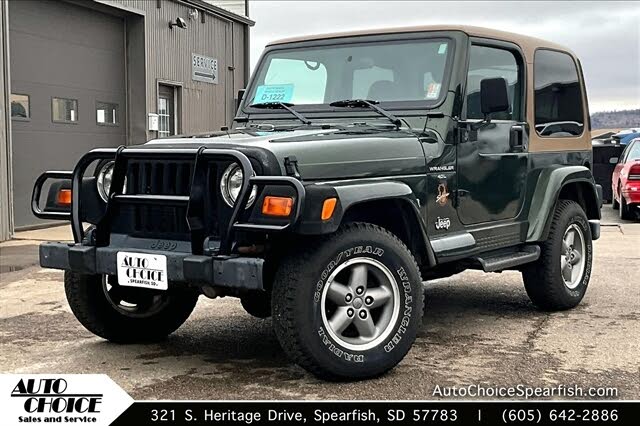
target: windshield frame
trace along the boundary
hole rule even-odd
[[[386,44],[413,42],[431,42],[446,41],[448,44],[442,82],[442,88],[438,98],[433,100],[380,101],[379,106],[388,111],[423,111],[437,108],[444,103],[450,90],[450,86],[456,53],[456,38],[449,32],[438,31],[436,32],[399,33],[367,36],[354,36],[331,39],[323,39],[289,43],[267,46],[256,65],[238,112],[238,116],[248,115],[252,116],[259,115],[263,117],[270,113],[274,115],[282,111],[266,111],[262,109],[249,107],[251,99],[249,95],[256,92],[258,76],[266,71],[265,67],[270,55],[274,52],[317,48],[324,47],[340,47],[348,45]],[[296,110],[304,114],[325,113],[335,113],[339,117],[344,115],[346,108],[332,107],[327,104],[295,104]],[[367,111],[370,116],[372,111],[367,108],[353,108],[357,111]]]

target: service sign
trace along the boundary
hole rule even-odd
[[[192,53],[192,78],[193,80],[207,83],[218,84],[218,63],[217,59],[198,54]]]

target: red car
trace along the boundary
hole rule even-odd
[[[630,142],[623,152],[614,170],[612,178],[613,208],[619,210],[619,215],[621,219],[629,220],[634,218],[640,208],[640,137]]]

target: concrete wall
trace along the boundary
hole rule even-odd
[[[11,175],[10,171],[11,157],[10,122],[9,94],[10,90],[9,85],[8,48],[9,50],[8,23],[8,3],[4,0],[0,0],[0,242],[10,238],[13,227],[13,221],[11,199]]]

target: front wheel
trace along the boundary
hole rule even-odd
[[[534,304],[541,309],[551,311],[570,309],[578,305],[585,295],[591,274],[592,260],[592,240],[590,228],[584,210],[576,202],[568,200],[559,200],[553,216],[549,234],[547,240],[541,244],[541,255],[538,261],[528,265],[522,271],[526,292]]]
[[[301,254],[291,254],[283,262],[276,275],[272,298],[272,307],[275,332],[285,352],[292,360],[320,378],[331,380],[364,379],[381,375],[401,361],[414,342],[423,314],[423,290],[419,270],[411,253],[397,237],[384,229],[371,224],[353,223],[344,226],[335,234],[323,240],[312,249]]]
[[[106,277],[99,275],[84,275],[66,270],[64,279],[66,296],[72,312],[83,326],[95,335],[116,343],[131,343],[152,342],[161,340],[181,326],[187,319],[195,307],[199,294],[191,289],[170,289],[165,291],[126,287],[108,283]]]

